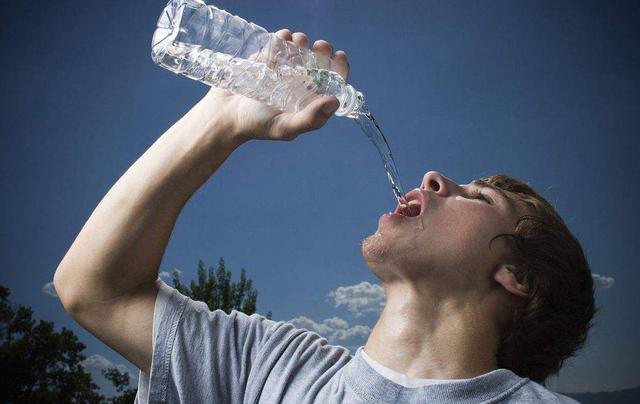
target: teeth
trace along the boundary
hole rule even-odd
[[[406,209],[407,207],[407,205],[405,204],[400,204],[400,209]]]
[[[417,200],[413,200],[408,202],[408,206],[419,206],[421,205],[419,201]]]

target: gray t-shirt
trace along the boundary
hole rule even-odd
[[[576,403],[572,399],[550,391],[536,383],[518,376],[506,369],[500,369],[463,381],[409,388],[393,382],[376,371],[364,360],[360,348],[353,356],[346,348],[328,344],[326,339],[313,332],[296,328],[290,323],[273,321],[256,314],[249,316],[237,311],[227,314],[220,310],[210,311],[205,303],[192,300],[158,279],[160,290],[156,303],[154,318],[153,351],[150,376],[140,371],[136,403],[296,403],[499,403]]]

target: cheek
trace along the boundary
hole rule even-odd
[[[498,233],[494,230],[495,225],[486,211],[474,207],[463,210],[451,210],[445,215],[434,217],[433,226],[430,238],[435,248],[454,265],[471,265],[481,259],[489,252],[489,243],[492,237]]]

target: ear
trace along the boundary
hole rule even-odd
[[[520,283],[512,271],[515,268],[511,265],[502,265],[498,271],[494,275],[494,279],[500,284],[504,287],[504,289],[513,294],[522,297],[528,297],[529,291],[527,285]]]

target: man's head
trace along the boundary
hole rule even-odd
[[[421,209],[404,209],[405,215],[385,214],[380,219],[378,231],[363,242],[362,252],[373,272],[385,285],[404,284],[425,293],[436,293],[463,306],[468,304],[486,314],[494,324],[500,339],[496,356],[499,367],[507,368],[522,376],[540,382],[560,369],[564,360],[573,355],[583,343],[595,312],[591,273],[581,247],[551,205],[526,184],[504,175],[497,175],[460,185],[436,172],[427,172],[419,188],[407,194],[408,200],[418,200]]]

